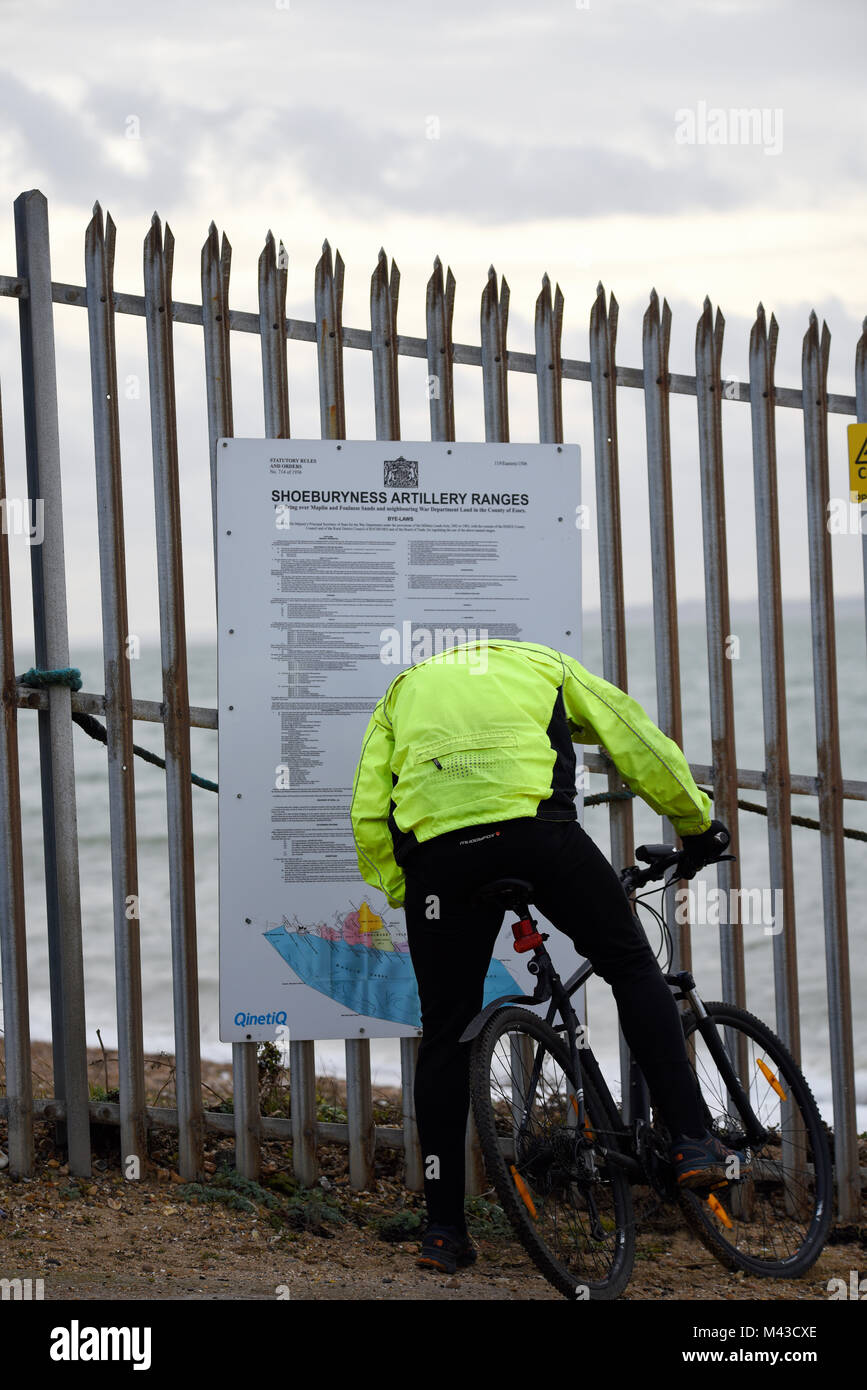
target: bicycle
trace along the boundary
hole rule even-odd
[[[795,1277],[813,1266],[826,1241],[832,1216],[832,1165],[825,1127],[802,1072],[781,1040],[753,1014],[727,1003],[701,1001],[691,972],[667,973],[672,944],[663,913],[636,898],[659,920],[670,951],[663,974],[677,1000],[689,1006],[680,1016],[706,1125],[729,1150],[750,1150],[752,1167],[740,1176],[734,1156],[728,1182],[706,1192],[678,1187],[669,1155],[671,1140],[660,1117],[624,1124],[570,999],[594,972],[588,961],[562,984],[529,911],[534,887],[523,879],[498,879],[479,890],[474,897],[516,912],[514,950],[534,953],[527,969],[537,978],[533,995],[503,995],[481,1011],[465,1030],[460,1041],[471,1042],[470,1077],[472,1108],[489,1178],[520,1241],[543,1274],[567,1298],[614,1299],[627,1287],[635,1256],[634,1184],[646,1187],[663,1203],[679,1204],[690,1229],[725,1267],[770,1277]],[[665,879],[657,892],[694,873],[683,851],[669,845],[647,845],[635,851],[648,868],[630,865],[619,875],[627,894],[656,879]],[[519,1005],[548,1003],[545,1019]]]

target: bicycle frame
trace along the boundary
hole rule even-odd
[[[549,935],[543,932],[538,937],[528,969],[537,979],[533,995],[506,995],[494,1000],[475,1017],[461,1035],[460,1042],[470,1042],[477,1036],[493,1013],[510,1003],[537,1005],[548,1002],[545,1022],[556,1031],[566,1033],[575,1088],[577,1124],[583,1130],[585,1123],[582,1066],[579,1059],[578,1030],[582,1026],[571,1004],[571,997],[594,973],[594,967],[586,961],[563,984],[543,943]],[[683,971],[663,976],[679,1000],[686,1000],[695,1015],[696,1025],[725,1084],[731,1103],[740,1118],[748,1144],[756,1148],[767,1139],[767,1132],[758,1121],[714,1023],[707,1013],[690,972]],[[623,1128],[620,1137],[630,1145],[628,1153],[616,1148],[606,1151],[607,1160],[625,1168],[634,1182],[646,1179],[645,1167],[635,1156],[639,1148],[639,1132],[647,1121],[637,1120],[631,1129]],[[584,1065],[597,1090],[614,1105],[613,1099],[592,1050],[581,1047],[586,1053]],[[514,925],[517,950],[519,945],[519,927],[537,926],[530,916],[528,901],[520,899],[510,909],[518,915],[519,923]],[[539,1082],[543,1047],[537,1048],[526,1094],[530,1109]]]

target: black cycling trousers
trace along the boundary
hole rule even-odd
[[[415,1087],[416,1115],[425,1170],[425,1195],[430,1224],[464,1227],[465,1137],[469,1106],[469,1047],[457,1039],[482,1006],[485,976],[504,914],[495,908],[471,907],[471,893],[488,881],[503,877],[525,878],[534,885],[533,903],[553,925],[566,934],[613,990],[624,1035],[648,1083],[652,1098],[674,1135],[705,1133],[676,1004],[612,865],[577,822],[523,818],[450,832],[413,848],[402,860],[406,881],[405,908],[409,948],[420,995],[423,1034],[419,1050]],[[438,900],[438,917],[429,916],[432,897]]]

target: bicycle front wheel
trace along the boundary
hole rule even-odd
[[[568,1045],[539,1017],[519,1007],[508,1007],[495,1014],[474,1041],[469,1070],[473,1111],[489,1177],[522,1244],[546,1278],[568,1298],[613,1299],[626,1287],[633,1267],[635,1233],[630,1187],[623,1170],[609,1162],[602,1148],[616,1147],[617,1116],[584,1076],[585,1124],[580,1130]]]
[[[689,1226],[703,1243],[725,1266],[771,1277],[795,1277],[813,1266],[827,1238],[832,1216],[832,1164],[825,1129],[809,1087],[787,1047],[766,1025],[749,1013],[730,1004],[714,1002],[705,1005],[755,1115],[768,1136],[762,1144],[751,1146],[752,1168],[748,1175],[703,1197],[695,1191],[680,1191],[680,1202]],[[695,1067],[708,1127],[730,1149],[750,1147],[741,1115],[699,1030],[694,1013],[683,1017],[687,1042],[695,1045]]]

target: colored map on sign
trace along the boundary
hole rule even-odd
[[[322,923],[312,927],[286,921],[263,934],[305,984],[361,1015],[421,1027],[420,1003],[407,940],[391,930],[365,900],[345,915],[336,914],[333,925]],[[484,1005],[504,994],[521,992],[515,980],[499,961],[492,960],[485,979]]]

